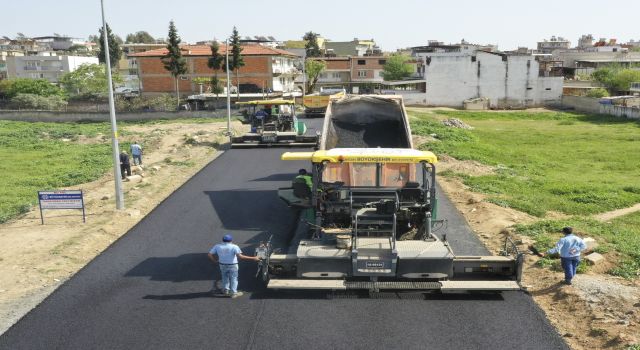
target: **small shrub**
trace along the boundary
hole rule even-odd
[[[34,94],[27,94],[19,93],[14,97],[10,100],[10,104],[11,108],[18,109],[48,110],[62,110],[68,103],[60,96],[55,95],[47,96],[41,96]]]
[[[117,109],[121,111],[139,112],[140,111],[175,111],[177,106],[176,97],[169,94],[161,94],[163,95],[151,96],[142,96],[129,99],[118,98],[116,102]]]
[[[588,97],[595,98],[599,98],[606,97],[610,96],[608,91],[606,89],[602,88],[595,88],[597,89],[592,89],[587,92],[586,95]]]
[[[640,276],[640,259],[629,259],[622,262],[616,267],[607,272],[612,275],[628,279],[636,278]]]
[[[592,328],[590,331],[589,335],[594,337],[603,336],[608,334],[608,332],[606,329],[596,328]]]

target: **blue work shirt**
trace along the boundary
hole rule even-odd
[[[224,264],[237,264],[238,262],[237,255],[242,253],[241,249],[236,245],[230,242],[225,242],[214,245],[211,249],[209,253],[214,254],[218,256],[219,263]]]
[[[557,242],[555,247],[551,249],[546,253],[550,254],[559,253],[560,257],[565,258],[576,257],[580,256],[580,252],[586,249],[587,247],[583,240],[573,234],[568,234]]]
[[[142,151],[142,150],[141,146],[137,144],[134,144],[130,146],[132,155],[141,155]]]

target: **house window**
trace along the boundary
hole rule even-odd
[[[188,80],[188,77],[186,76],[180,76],[180,80]]]
[[[359,65],[364,65],[366,64],[366,60],[358,60],[357,63]]]
[[[333,78],[340,78],[340,73],[338,72],[334,72],[333,74]]]
[[[386,59],[380,59],[379,61],[378,59],[378,64],[381,65],[385,65],[386,63]]]
[[[359,71],[358,72],[358,77],[362,78],[366,78],[367,76],[367,71],[361,70]]]

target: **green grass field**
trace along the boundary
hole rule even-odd
[[[65,188],[96,180],[112,169],[110,134],[110,123],[36,123],[0,121],[0,172],[2,176],[0,183],[0,224],[8,220],[28,211],[33,205],[37,205],[37,191]],[[120,136],[129,134],[122,127],[132,125],[150,125],[172,123],[208,123],[225,121],[218,118],[198,118],[194,119],[155,120],[139,122],[118,122]],[[76,142],[81,135],[90,138],[96,137],[100,133],[106,136],[105,142],[80,143]],[[129,149],[129,144],[121,141],[121,149]]]
[[[95,137],[99,132],[109,136],[110,129],[107,123],[33,123],[0,121],[0,171],[3,175],[0,185],[0,222],[4,222],[29,210],[32,205],[37,204],[37,191],[57,189],[91,181],[100,177],[111,168],[111,150],[110,143],[98,144],[80,144],[73,142],[81,135]]]
[[[623,254],[627,261],[614,274],[630,277],[640,271],[640,215],[635,214],[616,219],[605,225],[589,218],[593,214],[631,206],[640,202],[640,123],[615,117],[555,112],[483,112],[449,111],[424,112],[410,109],[413,133],[419,135],[434,135],[438,141],[426,143],[418,147],[463,160],[475,160],[495,168],[494,174],[482,176],[470,176],[462,174],[446,174],[460,177],[472,190],[487,194],[489,201],[502,206],[509,207],[543,218],[549,211],[571,215],[569,220],[543,220],[532,225],[518,227],[519,232],[535,236],[540,248],[550,247],[559,237],[560,227],[571,224],[580,232],[601,238],[608,243],[601,249],[613,249]],[[468,130],[442,126],[441,119],[458,118],[475,128]]]

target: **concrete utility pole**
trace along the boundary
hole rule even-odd
[[[226,64],[227,86],[227,131],[229,135],[230,139],[232,136],[231,128],[231,124],[230,93],[230,84],[229,61],[229,49],[228,40],[229,39],[225,40],[226,56],[225,64]]]
[[[111,68],[110,61],[108,41],[108,35],[106,25],[104,10],[104,0],[101,0],[101,5],[102,21],[104,44],[106,67],[107,73],[110,114],[112,137],[112,146],[115,184],[116,208],[119,209],[124,209],[124,201],[122,189],[122,182],[119,155],[119,147],[116,120],[114,99]]]
[[[303,55],[303,65],[302,69],[303,75],[303,89],[302,95],[303,99],[306,93],[306,50],[305,53]]]

